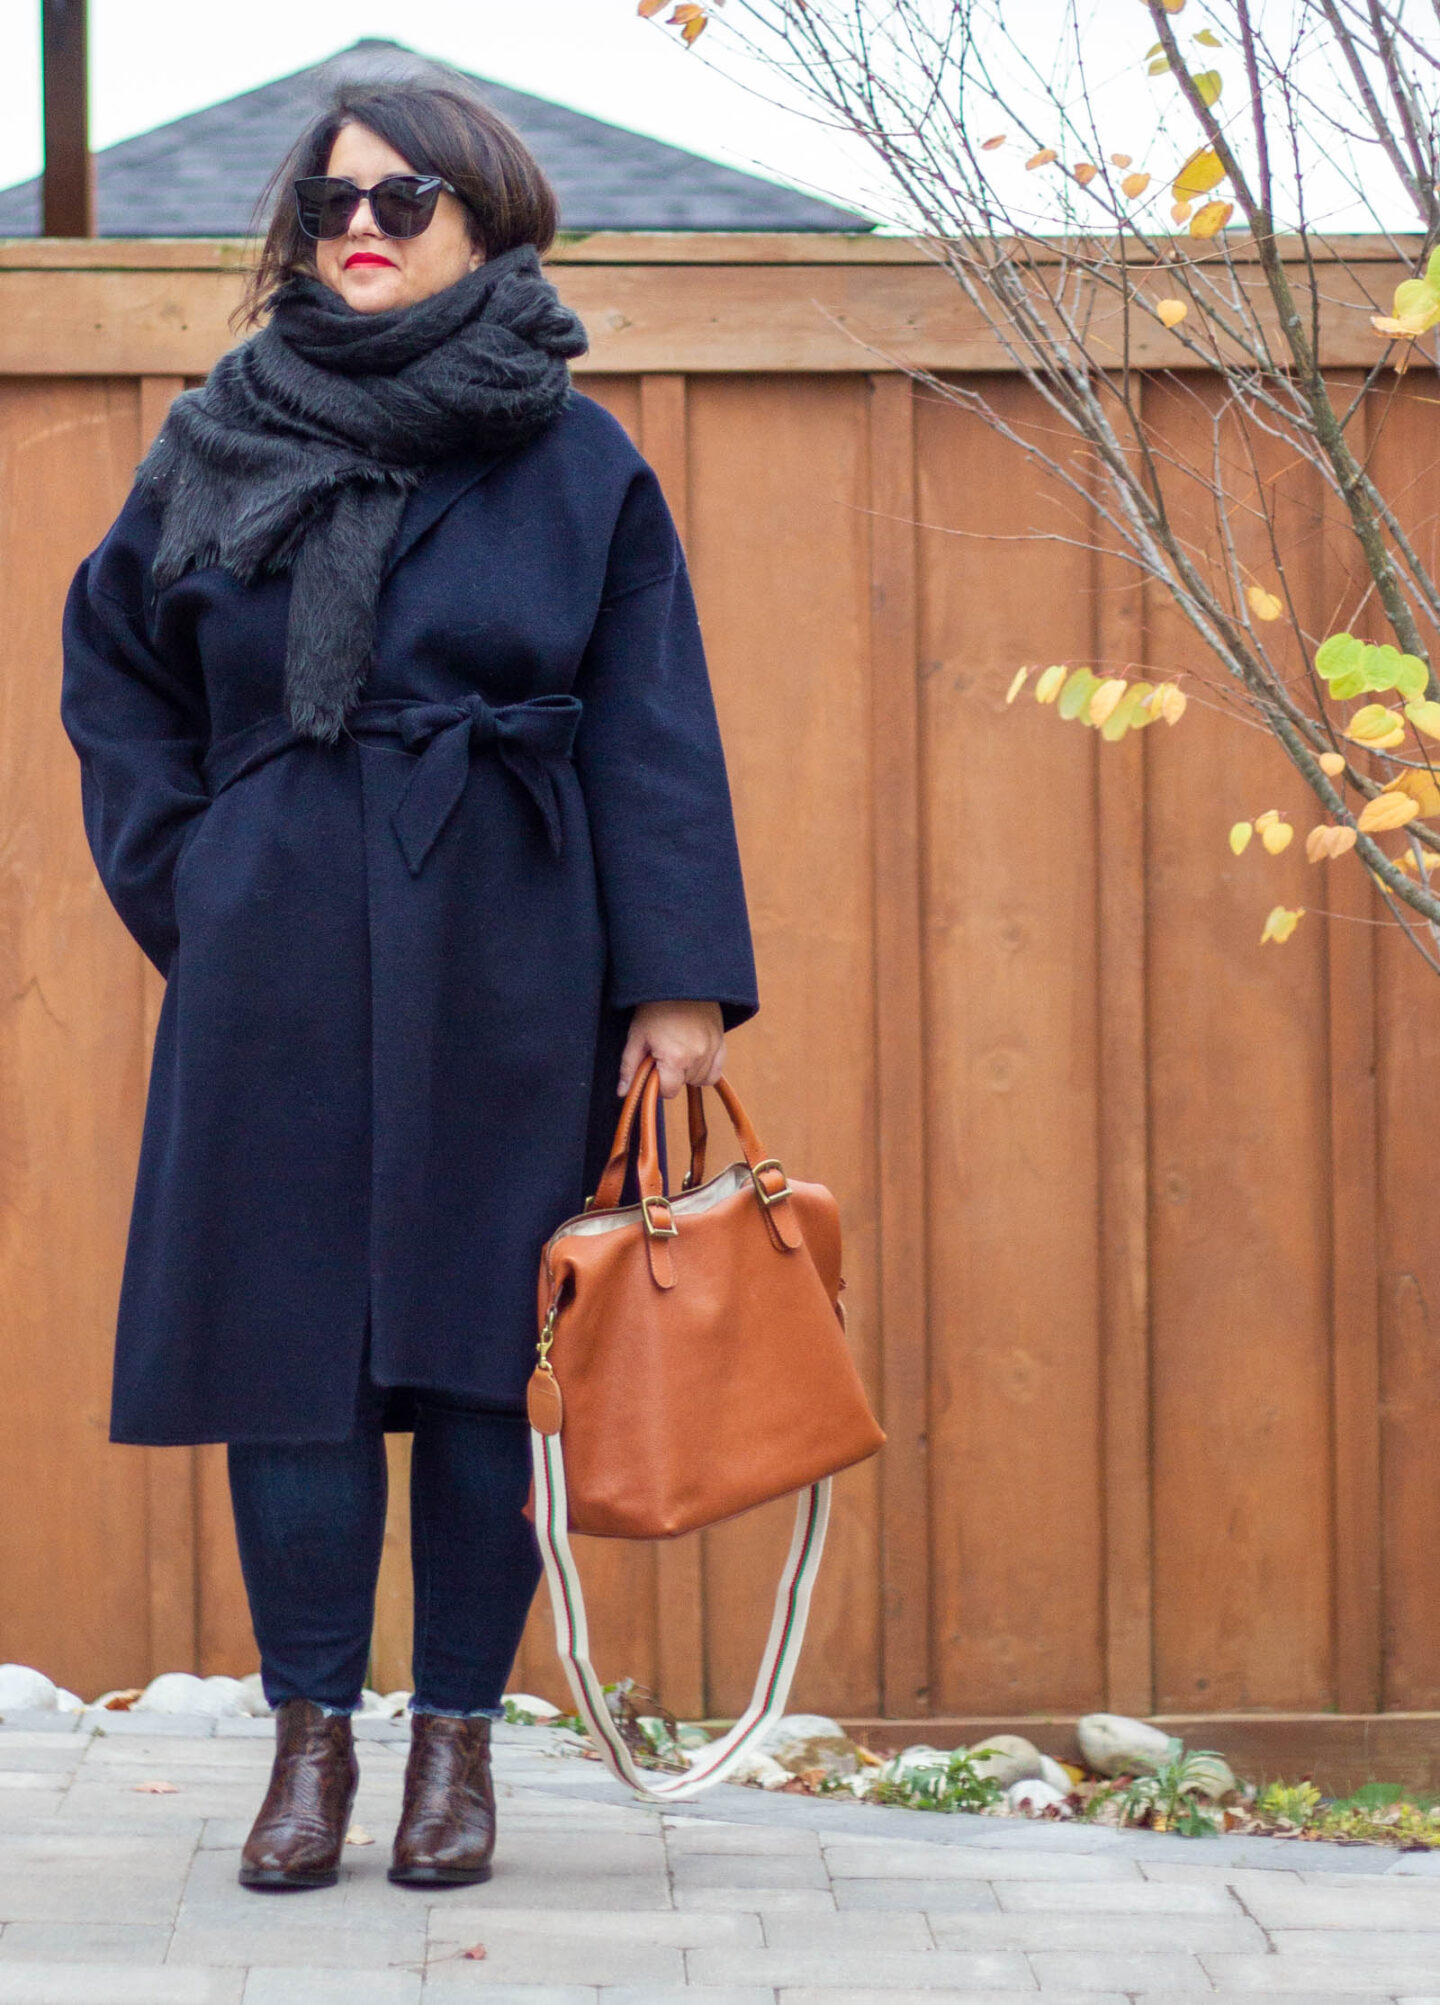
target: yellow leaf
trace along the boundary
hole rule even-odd
[[[1155,313],[1167,329],[1172,329],[1185,319],[1188,313],[1188,305],[1185,301],[1174,298],[1165,298],[1156,303]]]
[[[1403,738],[1403,723],[1399,713],[1379,703],[1365,704],[1350,720],[1345,735],[1356,742],[1372,748],[1384,741],[1390,741],[1398,728]]]
[[[1054,162],[1058,156],[1055,148],[1045,148],[1033,155],[1026,163],[1026,168],[1032,170]]]
[[[1305,846],[1307,858],[1312,864],[1330,855],[1330,844],[1332,833],[1332,826],[1325,824],[1320,824],[1311,829],[1307,836]]]
[[[1405,715],[1417,731],[1433,739],[1440,739],[1440,703],[1430,700],[1419,700],[1405,705]]]
[[[1182,165],[1175,178],[1172,188],[1173,197],[1177,202],[1190,201],[1206,194],[1224,180],[1226,171],[1218,155],[1213,148],[1207,146],[1199,149]]]
[[[1198,32],[1193,38],[1195,42],[1208,47],[1218,48],[1223,46],[1222,42],[1210,29],[1206,28]]]
[[[704,8],[694,0],[679,0],[668,19],[667,25],[677,25],[688,24],[698,18],[703,18]]]
[[[1067,676],[1068,670],[1065,664],[1055,664],[1046,668],[1038,678],[1035,691],[1036,700],[1041,703],[1051,703],[1056,700]]]
[[[1366,803],[1356,820],[1359,832],[1370,834],[1396,829],[1404,826],[1419,814],[1419,804],[1403,794],[1381,793]]]
[[[1187,222],[1191,215],[1191,204],[1182,202],[1173,204],[1170,212],[1172,220],[1178,224]]]
[[[1284,609],[1280,598],[1259,586],[1251,586],[1246,593],[1247,603],[1257,619],[1264,622],[1275,621],[1281,617]]]
[[[708,24],[708,17],[702,15],[688,20],[681,30],[682,40],[688,45],[692,45],[704,31]]]
[[[1126,175],[1121,184],[1122,192],[1128,199],[1133,199],[1143,194],[1150,184],[1151,176],[1147,173],[1138,171]]]
[[[1007,705],[1013,703],[1015,699],[1023,688],[1030,672],[1029,666],[1018,669],[1008,688],[1005,700]]]
[[[1304,908],[1287,908],[1282,905],[1276,905],[1267,916],[1261,936],[1261,945],[1272,940],[1278,943],[1284,943],[1292,936],[1300,918],[1304,916]]]
[[[1109,156],[1110,163],[1119,168],[1126,168],[1131,166],[1133,157],[1127,154],[1115,152]]]
[[[1255,824],[1256,828],[1263,831],[1277,823],[1279,819],[1279,810],[1270,809],[1255,817]]]
[[[993,136],[982,142],[981,151],[993,151],[1004,145],[1007,135],[1001,133]]]
[[[1225,227],[1233,213],[1234,203],[1214,201],[1206,204],[1189,219],[1189,233],[1194,239],[1211,239]]]
[[[1121,699],[1127,686],[1126,678],[1106,678],[1099,683],[1091,696],[1088,708],[1089,722],[1097,727],[1103,725]]]
[[[1416,801],[1419,813],[1429,816],[1440,813],[1440,786],[1429,771],[1419,768],[1403,772],[1389,783],[1381,792],[1402,794]]]
[[[1187,706],[1187,698],[1177,685],[1167,684],[1162,686],[1160,713],[1166,723],[1173,726],[1179,722]]]
[[[1075,180],[1082,186],[1088,185],[1099,173],[1099,168],[1090,162],[1082,162],[1073,170]]]
[[[1237,856],[1243,853],[1252,838],[1253,828],[1249,821],[1240,821],[1231,826],[1228,839],[1231,850]]]
[[[1394,867],[1403,873],[1410,875],[1415,875],[1415,867],[1409,851],[1403,851],[1398,856],[1391,860]]]
[[[1292,825],[1276,821],[1262,831],[1262,842],[1268,854],[1275,855],[1281,854],[1289,845],[1295,832]]]
[[[1212,70],[1191,74],[1191,80],[1202,103],[1208,107],[1214,104],[1222,94],[1223,80],[1219,71]]]
[[[1326,752],[1319,756],[1318,763],[1321,769],[1332,778],[1343,774],[1346,769],[1347,762],[1343,755],[1336,752]]]
[[[1338,858],[1353,849],[1357,840],[1357,830],[1348,824],[1334,827],[1331,832],[1329,853],[1332,858]]]

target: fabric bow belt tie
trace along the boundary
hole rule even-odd
[[[455,704],[381,698],[360,703],[348,721],[353,734],[393,736],[419,755],[390,820],[411,875],[418,875],[456,807],[468,781],[471,755],[476,746],[490,748],[525,788],[542,818],[552,854],[561,854],[563,826],[555,767],[569,758],[584,705],[573,695],[551,694],[495,707],[474,693]],[[206,756],[203,771],[214,795],[280,752],[312,742],[295,731],[285,717],[273,717],[217,743]]]
[[[580,700],[570,695],[548,695],[496,708],[476,693],[456,704],[430,703],[404,705],[394,713],[394,729],[408,749],[421,748],[421,755],[392,816],[392,824],[412,875],[418,874],[455,808],[467,783],[472,748],[492,746],[502,763],[525,786],[541,815],[553,855],[561,854],[563,830],[554,764],[569,758],[582,708]]]

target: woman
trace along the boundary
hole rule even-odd
[[[66,608],[63,719],[81,760],[86,834],[116,910],[165,977],[119,1314],[112,1439],[153,1444],[226,1441],[242,1565],[278,1740],[270,1789],[242,1854],[241,1882],[259,1889],[332,1884],[357,1782],[349,1719],[364,1680],[385,1509],[384,1427],[414,1428],[412,1509],[416,1612],[412,1741],[391,1878],[434,1886],[488,1878],[495,1831],[488,1736],[540,1571],[530,1522],[523,1390],[533,1353],[535,1275],[543,1238],[594,1189],[622,1093],[648,1053],[668,1095],[720,1075],[724,1033],[758,1006],[723,758],[682,555],[655,479],[614,420],[568,386],[584,333],[539,271],[556,224],[553,194],[515,134],[460,89],[406,85],[342,94],[293,152],[247,304],[263,328],[175,404],[114,527],[77,574]]]

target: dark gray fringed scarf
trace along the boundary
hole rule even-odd
[[[247,583],[261,573],[293,572],[285,670],[286,709],[292,725],[306,736],[333,743],[358,696],[372,657],[380,579],[408,495],[431,464],[467,449],[493,452],[521,445],[556,417],[569,399],[568,359],[586,350],[584,329],[543,275],[533,246],[505,251],[434,295],[406,307],[362,315],[318,279],[296,276],[282,285],[262,332],[220,358],[203,387],[178,396],[136,476],[162,510],[162,530],[152,573],[158,589],[198,566],[221,565]]]

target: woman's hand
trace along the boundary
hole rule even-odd
[[[621,1061],[617,1093],[622,1096],[628,1091],[636,1072],[647,1053],[654,1057],[659,1072],[661,1096],[671,1098],[687,1085],[713,1085],[724,1069],[724,1044],[721,1011],[717,1002],[681,1000],[649,1002],[635,1007]]]

